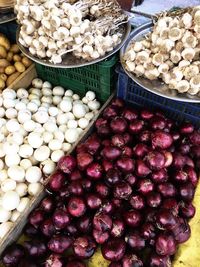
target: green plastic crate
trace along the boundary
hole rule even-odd
[[[111,94],[116,84],[117,79],[115,69],[116,64],[118,61],[118,54],[115,55],[106,60],[102,62],[87,66],[79,68],[65,69],[59,68],[55,68],[47,67],[36,63],[36,70],[39,78],[50,81],[54,86],[57,85],[63,86],[66,89],[70,89],[82,96],[89,90],[95,91],[97,97],[101,102],[105,102]]]

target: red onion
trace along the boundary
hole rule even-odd
[[[60,200],[64,200],[69,199],[67,198],[71,195],[70,194],[68,186],[63,186],[59,191],[58,193],[59,195]],[[58,205],[57,206],[58,208]]]
[[[86,267],[85,263],[79,260],[73,260],[71,262],[70,260],[67,264],[67,265],[64,266],[66,267]]]
[[[88,152],[93,155],[97,153],[101,145],[99,138],[98,139],[97,135],[91,135],[93,136],[89,137],[85,143],[86,147]]]
[[[139,133],[143,130],[144,126],[144,121],[140,120],[132,120],[129,125],[129,129],[130,133],[134,134],[138,134]]]
[[[181,144],[178,148],[178,149],[182,155],[188,155],[186,154],[190,153],[190,144]]]
[[[135,163],[133,159],[126,157],[121,157],[121,158],[117,160],[116,165],[122,172],[126,173],[130,173],[134,171],[135,167]]]
[[[157,148],[165,149],[169,148],[172,144],[173,143],[173,139],[171,135],[163,131],[156,131],[152,136],[152,147],[156,149]]]
[[[144,224],[143,224],[140,230],[141,237],[142,237],[146,240],[150,240],[155,238],[156,234],[156,230],[153,224],[152,223],[148,223],[148,222]]]
[[[149,143],[151,140],[151,132],[147,130],[144,131],[143,130],[139,136],[139,138],[140,142],[147,143]]]
[[[42,241],[36,240],[32,240],[30,241],[26,241],[23,243],[24,247],[25,248],[27,252],[30,257],[38,258],[42,257],[46,254],[47,250],[45,243]]]
[[[179,193],[181,198],[185,201],[191,202],[193,200],[195,191],[195,187],[191,184],[193,183],[188,183],[181,185],[179,189]]]
[[[59,209],[55,211],[52,218],[54,224],[56,228],[60,230],[63,229],[70,223],[71,219],[69,215],[65,210]]]
[[[93,161],[93,157],[88,153],[81,153],[77,155],[77,164],[79,169],[81,170],[85,170]]]
[[[125,225],[123,221],[124,220],[118,219],[114,219],[113,222],[113,224],[111,232],[111,236],[114,237],[122,237],[125,231]]]
[[[186,166],[188,166],[194,168],[195,168],[195,165],[193,159],[192,159],[188,156],[186,154],[185,158],[186,162]]]
[[[125,145],[128,145],[132,143],[133,139],[132,135],[131,134],[126,132],[126,133],[123,134],[123,138],[124,138]]]
[[[112,214],[114,212],[115,208],[114,203],[109,200],[104,200],[100,209],[100,211],[106,214]]]
[[[165,119],[159,116],[154,116],[150,121],[150,127],[154,130],[162,130],[166,128],[166,123]]]
[[[176,196],[177,192],[175,186],[173,184],[169,183],[163,183],[158,185],[158,190],[163,196],[163,197],[167,198]]]
[[[100,207],[102,203],[101,199],[98,195],[94,194],[88,194],[86,197],[86,201],[87,205],[90,209],[94,209],[94,210],[99,208]]]
[[[38,228],[40,226],[44,219],[44,215],[45,216],[43,211],[41,210],[36,210],[32,212],[29,216],[29,223],[35,227],[36,228]]]
[[[65,173],[69,174],[75,169],[76,165],[76,161],[74,157],[70,155],[66,156],[64,156],[59,160],[58,164],[58,168]]]
[[[68,187],[69,192],[70,194],[79,196],[83,195],[84,191],[80,180],[75,180],[77,181],[71,181],[71,182]]]
[[[119,147],[123,147],[125,144],[125,142],[123,136],[119,134],[115,134],[117,135],[112,136],[111,141],[113,146]]]
[[[87,216],[84,216],[80,218],[79,219],[77,224],[78,230],[82,233],[87,233],[91,232],[92,228],[92,218],[90,216],[86,215]]]
[[[172,266],[171,260],[169,256],[163,256],[155,254],[154,254],[150,256],[149,265],[149,267],[167,267]]]
[[[102,151],[103,157],[107,158],[109,160],[115,160],[120,157],[122,153],[121,149],[120,149],[117,147],[113,147],[109,146],[111,147],[105,147]]]
[[[91,180],[87,179],[83,179],[81,182],[83,189],[87,192],[89,192],[90,191],[92,187],[92,183]]]
[[[47,267],[64,267],[63,259],[62,259],[61,255],[57,254],[51,254],[47,259],[44,266]]]
[[[79,234],[79,230],[78,230],[77,226],[71,223],[72,224],[67,225],[66,230],[68,234],[74,237],[78,235]]]
[[[135,227],[139,226],[140,222],[141,224],[142,217],[140,213],[141,212],[139,212],[136,210],[129,210],[130,211],[126,211],[124,214],[124,218],[125,222],[128,226]]]
[[[123,100],[119,98],[114,98],[116,99],[112,100],[111,105],[112,106],[119,109],[123,108],[125,105],[125,104],[124,100]]]
[[[145,177],[149,175],[151,172],[150,168],[146,165],[144,161],[140,160],[137,160],[136,162],[136,166],[135,170],[136,169],[135,171],[137,176],[141,177]]]
[[[50,237],[54,235],[56,233],[56,229],[53,223],[52,219],[47,219],[41,224],[40,229],[43,235],[47,236],[45,237]]]
[[[99,128],[97,128],[97,132],[99,136],[104,137],[110,136],[111,132],[111,130],[108,125],[104,125]]]
[[[129,121],[130,121],[134,120],[138,118],[138,113],[137,111],[130,107],[126,107],[123,112],[122,115],[123,117]]]
[[[128,245],[133,249],[136,251],[137,251],[141,250],[145,248],[145,240],[140,236],[139,232],[135,231],[131,233],[126,236],[125,240]]]
[[[171,135],[172,135],[173,141],[178,141],[179,140],[181,136],[179,132],[172,132]]]
[[[122,181],[123,182],[120,182],[114,186],[113,193],[115,198],[124,199],[128,199],[132,192],[132,190],[131,186],[127,183]]]
[[[134,209],[139,210],[143,209],[145,206],[145,202],[143,197],[139,195],[133,195],[131,196],[129,201],[131,205]]]
[[[154,171],[151,176],[151,178],[153,181],[153,182],[158,184],[163,183],[168,181],[168,174],[166,169],[162,169],[158,171]]]
[[[104,232],[106,231],[110,231],[112,227],[112,220],[110,216],[106,214],[102,213],[96,213],[93,219],[93,227],[97,230]]]
[[[165,167],[165,164],[166,160],[164,154],[157,151],[153,151],[153,152],[148,153],[146,157],[146,160],[150,168],[150,169],[155,170],[159,170]]]
[[[97,180],[101,178],[102,177],[102,173],[103,171],[102,166],[98,163],[94,163],[96,162],[92,163],[88,166],[88,167],[86,171],[87,172],[87,176],[91,179],[93,180]]]
[[[86,236],[82,236],[84,237],[79,237],[74,241],[73,248],[74,254],[79,258],[85,259],[89,258],[95,253],[96,249],[96,244],[93,239],[93,238]]]
[[[177,216],[179,212],[179,205],[176,199],[172,198],[167,198],[169,199],[164,199],[162,204],[162,208],[168,210],[170,210],[174,216]]]
[[[135,177],[133,174],[129,174],[125,176],[125,181],[127,181],[131,186],[135,185],[137,177],[136,179],[136,175]]]
[[[194,207],[192,203],[183,203],[185,202],[181,203],[180,208],[180,212],[183,217],[187,219],[190,219],[194,217],[196,212],[196,208]]]
[[[172,165],[173,161],[173,156],[171,152],[167,151],[163,151],[163,153],[165,157],[165,166],[166,168]]]
[[[112,204],[113,203],[115,208],[118,209],[120,209],[122,206],[122,200],[120,199],[113,198],[112,200]]]
[[[139,158],[143,158],[149,151],[149,147],[148,149],[147,145],[140,143],[136,145],[133,149],[134,155]]]
[[[66,178],[63,172],[59,171],[57,171],[51,175],[49,180],[48,187],[51,190],[56,192],[60,190],[63,186],[66,180]]]
[[[116,108],[112,106],[108,106],[108,107],[104,109],[103,114],[103,118],[109,119],[113,117],[115,117],[119,114],[116,113],[118,113]]]
[[[127,254],[129,255],[125,255],[122,260],[122,266],[125,267],[134,267],[132,266],[137,267],[135,266],[139,267],[143,267],[144,266],[142,260],[135,254]]]
[[[153,118],[154,114],[152,111],[148,110],[142,110],[140,114],[140,116],[143,118],[141,119],[147,120],[151,120],[149,119]]]
[[[34,226],[29,223],[28,222],[24,229],[23,232],[24,230],[25,235],[32,238],[32,237],[36,237],[38,235],[39,231],[39,229],[34,227]]]
[[[185,135],[193,133],[194,129],[194,126],[190,123],[187,123],[183,124],[180,128],[180,132],[181,134],[185,134]]]
[[[70,201],[67,203],[68,210],[70,214],[74,217],[79,217],[83,215],[86,211],[86,206],[82,198],[78,197],[72,197],[68,200]]]
[[[53,198],[52,199],[49,195],[48,197],[44,198],[41,203],[40,206],[40,207],[43,211],[47,213],[51,213],[54,209],[54,205],[55,207],[54,203]]]
[[[108,170],[113,168],[113,163],[112,162],[105,159],[103,159],[102,164],[102,166],[105,172],[109,171]]]
[[[87,152],[86,145],[83,143],[79,144],[78,143],[76,150],[76,152],[77,154],[82,153],[86,153]]]
[[[133,155],[132,149],[130,147],[126,146],[122,148],[122,154],[123,156],[131,158]]]
[[[113,186],[113,185],[118,183],[121,179],[121,172],[120,174],[119,170],[115,169],[110,169],[106,174],[105,179],[106,183],[111,186]]]
[[[174,236],[174,237],[177,243],[180,244],[185,242],[190,238],[191,234],[191,230],[189,225],[186,220],[185,220],[181,218],[180,218],[175,228],[174,227],[172,231]]]
[[[196,187],[198,183],[199,177],[197,175],[196,171],[194,170],[195,169],[189,166],[185,166],[184,170],[187,174],[188,175],[188,179],[193,185],[194,186]]]
[[[18,266],[18,265],[20,261],[24,256],[24,249],[21,245],[17,244],[13,245],[12,245],[8,247],[7,247],[3,253],[2,257],[2,261],[5,266]]]
[[[120,117],[116,117],[112,119],[110,123],[110,127],[113,133],[116,133],[121,134],[125,132],[127,128],[127,122],[124,118]]]
[[[165,209],[158,211],[157,215],[156,216],[156,222],[159,229],[164,230],[171,230],[175,227],[177,223],[177,219],[173,214],[171,211],[167,210],[163,210]]]
[[[109,240],[107,241],[109,242],[104,243],[101,248],[102,254],[104,258],[110,261],[118,261],[122,259],[125,253],[126,248],[126,244],[124,240],[122,239],[117,238],[113,238]]]
[[[96,193],[97,192],[100,196],[101,198],[105,198],[109,195],[110,191],[108,187],[108,186],[103,183],[97,183],[95,186]]]
[[[159,193],[155,192],[151,192],[151,193],[147,195],[147,203],[149,207],[156,208],[160,206],[162,199],[161,200],[161,195]]]
[[[174,153],[173,156],[173,166],[177,169],[181,169],[185,166],[186,162],[186,158],[184,156],[179,153]]]
[[[192,156],[195,158],[199,159],[200,157],[200,145],[195,145],[197,146],[194,145],[191,149]]]
[[[176,251],[176,244],[175,240],[173,236],[169,234],[166,234],[162,233],[164,234],[159,234],[159,235],[156,240],[155,247],[156,245],[156,250],[157,254],[164,256],[167,256],[174,255]]]
[[[108,120],[104,118],[98,118],[95,123],[96,128],[99,128],[103,126],[103,125],[107,125],[108,124]]]
[[[174,179],[179,183],[183,183],[187,181],[188,180],[188,176],[187,173],[182,170],[178,170],[178,172],[177,170],[174,176]]]
[[[155,222],[156,218],[157,211],[154,209],[150,208],[146,210],[145,213],[145,218],[146,222],[153,223]]]
[[[66,236],[59,234],[61,235],[57,235],[53,237],[49,240],[48,245],[49,250],[50,250],[55,253],[59,254],[63,254],[72,244],[72,239],[70,237]]]
[[[154,185],[150,179],[142,179],[138,181],[138,190],[141,194],[145,196],[146,195],[150,193],[154,190]]]
[[[101,245],[106,242],[107,242],[108,238],[109,240],[110,234],[108,232],[104,232],[94,229],[93,230],[93,237],[95,240],[97,244],[101,244]]]

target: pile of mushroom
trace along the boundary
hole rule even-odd
[[[80,99],[79,95],[75,94],[70,90],[65,91],[63,87],[57,86],[53,88],[49,82],[38,79],[32,80],[32,87],[28,90],[20,88],[16,91],[9,89],[5,89],[0,95],[0,239],[3,238],[23,211],[29,206],[31,197],[39,193],[42,188],[43,177],[50,175],[54,171],[56,164],[61,157],[70,150],[73,143],[76,142],[80,135],[95,115],[101,104],[96,99],[95,93],[91,91],[87,92],[84,98]]]
[[[122,34],[120,30],[120,25],[127,21],[127,17],[122,11],[122,10],[116,1],[106,0],[81,0],[77,1],[47,0],[40,1],[26,0],[17,0],[16,2],[15,9],[18,21],[21,25],[19,41],[23,46],[28,48],[31,54],[42,59],[46,58],[55,64],[62,62],[62,55],[72,52],[75,57],[90,61],[103,56],[108,52],[113,50],[121,41]]]
[[[179,16],[171,17],[168,15],[162,15],[155,24],[152,33],[143,40],[131,43],[126,52],[124,57],[126,68],[128,71],[140,76],[144,77],[150,80],[161,78],[164,83],[168,85],[170,89],[174,89],[181,93],[188,93],[192,95],[197,95],[200,90],[200,63],[199,59],[200,49],[200,6],[190,9],[190,12],[185,12]]]

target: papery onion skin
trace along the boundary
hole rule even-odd
[[[161,234],[157,237],[155,245],[157,254],[158,254],[162,256],[167,256],[174,255],[176,251],[176,244],[175,240],[173,236],[169,234]]]
[[[65,173],[69,174],[75,169],[76,165],[76,161],[74,157],[70,155],[66,156],[64,156],[59,160],[58,164],[58,168]]]
[[[161,131],[157,131],[153,134],[152,139],[152,147],[156,149],[156,148],[165,149],[169,148],[173,143],[173,139],[171,135],[165,132]]]
[[[117,238],[113,238],[109,240],[107,240],[109,241],[102,245],[101,249],[103,257],[108,260],[113,261],[118,261],[122,259],[125,253],[126,248],[126,244],[124,240],[122,239]]]

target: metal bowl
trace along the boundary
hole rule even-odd
[[[132,73],[128,72],[125,67],[125,64],[123,58],[125,53],[131,42],[135,41],[139,41],[144,38],[147,34],[151,32],[153,27],[153,22],[149,22],[135,29],[130,35],[125,44],[122,48],[120,52],[120,57],[122,65],[124,69],[124,70],[131,79],[139,85],[150,92],[166,98],[178,101],[194,103],[200,103],[200,97],[191,95],[186,93],[181,94],[176,90],[169,89],[168,85],[164,83],[161,79],[154,80],[152,81],[142,77],[138,77]]]
[[[106,59],[114,54],[121,49],[121,48],[125,43],[131,31],[131,25],[128,21],[128,23],[121,26],[120,29],[123,33],[122,41],[119,45],[115,47],[113,51],[106,53],[106,55],[95,60],[89,61],[87,61],[83,59],[79,59],[75,57],[72,53],[67,54],[63,57],[63,61],[59,64],[55,64],[51,63],[48,59],[39,59],[39,58],[32,55],[27,48],[21,45],[19,41],[19,36],[20,28],[18,28],[16,37],[17,43],[19,47],[23,54],[24,54],[28,57],[33,61],[42,65],[49,66],[47,67],[62,68],[74,68],[81,67],[97,63]]]

